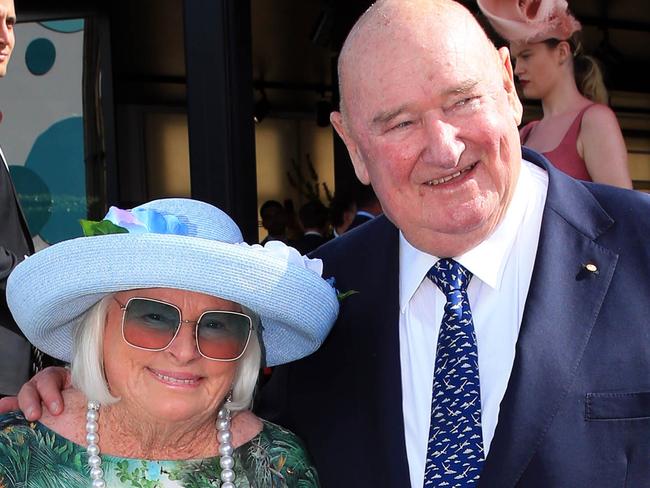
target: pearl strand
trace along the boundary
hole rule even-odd
[[[87,404],[86,425],[86,436],[88,460],[88,464],[92,481],[91,488],[106,488],[106,483],[103,478],[104,474],[101,464],[99,444],[98,424],[100,403],[91,399]],[[224,406],[219,410],[216,423],[217,431],[217,438],[219,442],[220,464],[222,469],[221,476],[221,488],[236,488],[234,484],[235,480],[233,452],[231,426],[231,414],[229,409]]]
[[[220,464],[222,469],[221,474],[221,488],[235,488],[234,482],[235,478],[234,467],[234,460],[232,456],[234,450],[232,444],[232,434],[230,429],[231,425],[231,414],[229,409],[224,406],[219,410],[216,423],[217,431],[217,438],[219,442]]]
[[[103,478],[104,474],[101,465],[100,450],[98,445],[99,441],[98,427],[99,411],[100,405],[98,401],[90,400],[87,405],[86,424],[86,438],[87,446],[86,450],[88,455],[88,465],[90,468],[90,476],[92,480],[91,488],[106,488],[106,483]]]

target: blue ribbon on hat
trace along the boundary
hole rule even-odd
[[[169,214],[163,214],[155,210],[148,208],[136,208],[132,210],[123,210],[112,205],[104,219],[100,221],[80,220],[85,236],[90,236],[123,233],[130,233],[134,234],[149,233],[180,235],[188,235],[188,230],[187,225],[180,221],[177,216]]]

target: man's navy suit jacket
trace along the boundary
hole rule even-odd
[[[479,487],[581,488],[650,487],[650,197],[644,194],[575,180],[550,167],[544,158],[524,148],[524,158],[546,168],[550,178],[538,250],[507,390],[501,403],[498,424],[480,480]],[[321,349],[309,357],[277,369],[263,394],[260,414],[268,414],[303,438],[313,457],[324,488],[410,487],[404,436],[399,344],[398,231],[384,216],[320,248],[316,254],[325,262],[324,277],[335,277],[338,291],[358,290],[342,302],[338,321]],[[597,273],[586,271],[585,264],[595,264]]]
[[[0,326],[4,327],[21,336],[23,335],[14,320],[6,303],[6,282],[10,273],[19,262],[23,260],[25,255],[33,254],[34,249],[32,240],[27,223],[19,203],[15,188],[1,151],[0,152]]]

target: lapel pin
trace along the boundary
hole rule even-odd
[[[599,270],[596,264],[592,262],[586,262],[588,263],[582,264],[576,277],[576,280],[579,281],[589,278],[594,278],[599,275]]]

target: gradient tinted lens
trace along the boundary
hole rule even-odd
[[[134,297],[130,299],[125,306],[123,325],[123,336],[127,343],[140,348],[151,350],[162,350],[169,346],[174,339],[181,321],[180,311],[173,305],[151,299]],[[197,345],[200,352],[203,356],[213,359],[226,360],[232,360],[240,357],[248,344],[252,327],[251,319],[246,315],[237,312],[221,311],[209,311],[202,314],[198,323]]]
[[[129,344],[146,349],[157,350],[166,348],[173,339],[180,324],[180,314],[179,310],[168,304],[149,299],[139,298],[131,298],[126,305],[123,322],[123,337]]]
[[[226,360],[238,358],[244,351],[248,343],[251,330],[251,320],[248,316],[236,312],[220,311],[212,311],[203,313],[198,324],[197,341],[200,353],[209,358]]]

